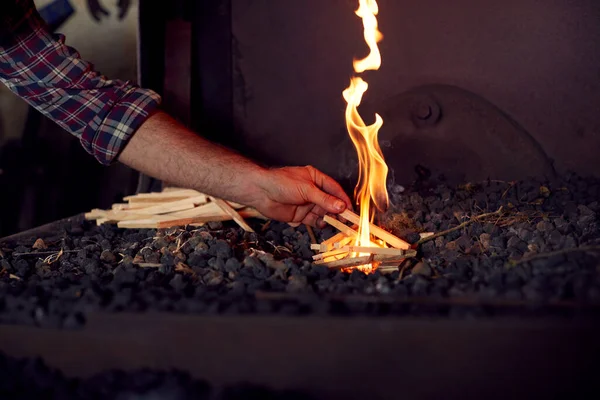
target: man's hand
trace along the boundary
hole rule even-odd
[[[311,166],[305,167],[288,167],[269,170],[258,179],[257,186],[256,198],[248,202],[264,215],[269,218],[294,224],[304,223],[313,226],[325,227],[322,217],[328,212],[337,214],[348,208],[352,208],[351,201],[338,183],[330,177]]]
[[[146,174],[178,186],[196,189],[206,194],[254,207],[267,217],[293,224],[306,223],[314,226],[323,222],[318,219],[328,212],[337,214],[351,207],[351,202],[338,183],[313,167],[289,167],[277,169],[266,169],[238,154],[216,144],[210,142],[194,133],[163,112],[159,111],[146,120],[133,136],[120,155],[118,160]],[[341,208],[335,203],[341,202]]]

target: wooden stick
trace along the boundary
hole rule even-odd
[[[312,244],[316,244],[317,242],[317,240],[314,232],[312,227],[309,225],[305,224],[306,229],[309,236]]]
[[[333,247],[334,249],[338,249],[343,247],[354,241],[355,241],[356,237],[352,236],[354,237],[346,237],[342,239],[335,243],[334,243]]]
[[[135,229],[156,229],[159,222],[154,219],[150,218],[148,219],[128,220],[120,221],[116,224],[120,228]]]
[[[225,214],[221,214],[219,215],[214,215],[204,216],[189,218],[184,218],[161,221],[157,224],[156,228],[162,229],[165,228],[169,228],[175,226],[183,226],[188,225],[203,224],[209,222],[214,222],[227,221],[232,219],[231,215]],[[246,208],[238,211],[242,218],[258,218],[265,219],[265,217],[256,210],[252,208]]]
[[[198,206],[192,209],[185,210],[166,214],[166,216],[172,217],[172,219],[190,218],[194,218],[206,216],[226,215],[224,211],[214,202],[210,202]]]
[[[341,255],[348,254],[348,251],[341,249],[337,250],[335,250],[329,251],[312,256],[313,260],[317,261],[318,260],[322,260],[329,257]]]
[[[315,260],[322,260],[328,257],[333,256],[344,254],[350,255],[354,253],[367,253],[371,255],[375,254],[391,256],[404,256],[408,255],[412,256],[417,253],[413,250],[407,250],[391,248],[365,247],[367,246],[345,246],[338,249],[321,253],[312,257],[314,261]]]
[[[165,203],[161,205],[145,208],[138,210],[130,210],[130,212],[134,212],[140,214],[164,214],[179,211],[190,209],[195,207],[200,204],[206,203],[206,196],[201,194],[200,196],[192,197],[181,200]]]
[[[122,211],[123,210],[135,210],[147,208],[163,204],[165,203],[163,202],[147,201],[149,202],[131,203],[116,203],[111,206],[112,210]]]
[[[345,246],[339,249],[344,250],[350,253],[365,253],[385,255],[394,256],[403,256],[407,254],[413,254],[415,250],[408,250],[392,248],[384,248],[361,246]]]
[[[158,205],[171,202],[183,200],[191,198],[189,196],[174,196],[170,197],[166,197],[146,198],[132,198],[128,200],[128,204],[133,205],[138,205],[142,207]]]
[[[158,263],[136,263],[133,265],[136,265],[141,268],[158,268],[162,266],[162,264]]]
[[[156,201],[160,201],[160,199],[168,199],[176,197],[180,197],[184,198],[191,197],[196,197],[201,195],[205,195],[195,190],[189,189],[182,189],[177,191],[142,193],[138,194],[124,197],[125,201],[148,199]]]
[[[97,209],[93,209],[89,212],[84,214],[85,219],[90,220],[94,220],[98,219],[103,218],[105,217],[107,212],[106,210]]]
[[[386,242],[393,247],[400,249],[410,249],[411,245],[408,243],[375,225],[370,222],[370,231],[373,235]],[[340,214],[341,217],[346,219],[350,221],[355,224],[359,224],[361,218],[356,214],[349,210],[346,210]]]
[[[225,212],[230,215],[235,222],[247,232],[254,232],[254,230],[248,225],[237,211],[224,200],[212,197],[211,196],[212,201],[213,201]]]
[[[412,250],[413,253],[406,252],[408,253],[404,256],[375,255],[350,258],[346,258],[341,260],[329,262],[317,261],[313,264],[328,266],[327,267],[336,269],[356,267],[357,266],[369,264],[375,262],[387,264],[394,262],[400,262],[404,259],[416,255],[416,251]]]
[[[340,231],[346,236],[358,236],[358,232],[339,221],[338,220],[333,218],[328,215],[324,215],[324,221],[327,223],[331,225]]]

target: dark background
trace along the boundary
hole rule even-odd
[[[597,153],[600,143],[600,3],[590,0],[495,0],[419,1],[379,0],[383,63],[381,69],[365,76],[370,85],[361,110],[368,123],[376,111],[385,117],[380,139],[390,169],[390,184],[410,184],[424,168],[432,176],[443,174],[448,180],[517,179],[531,175],[550,177],[571,170],[584,175],[600,175],[600,163]],[[139,20],[138,82],[163,94],[165,109],[196,130],[270,165],[312,164],[339,179],[350,190],[354,184],[357,169],[354,151],[344,129],[342,91],[348,84],[353,58],[366,54],[354,0],[313,0],[295,1],[215,0],[155,2],[145,1],[130,10]],[[22,136],[12,141],[2,140],[0,151],[0,236],[98,207],[106,207],[134,190],[151,188],[152,181],[145,179],[139,185],[137,173],[121,166],[106,168],[97,165],[69,135],[35,113],[29,113]],[[99,23],[89,18],[90,28],[110,23],[105,19]],[[424,106],[432,115],[420,120],[419,112]],[[73,0],[79,13],[87,9]],[[114,52],[114,39],[105,51]],[[128,78],[117,70],[115,78]],[[98,50],[89,57],[103,54]]]

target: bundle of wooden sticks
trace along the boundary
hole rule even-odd
[[[245,230],[251,232],[252,228],[245,222],[245,218],[256,218],[267,219],[254,208],[212,197],[191,189],[167,188],[161,192],[151,193],[145,193],[124,197],[124,203],[114,204],[111,210],[95,209],[85,214],[85,219],[96,220],[98,225],[106,223],[115,223],[121,228],[139,229],[144,228],[152,228],[157,229],[185,225],[201,225],[210,222],[233,220]]]
[[[379,240],[379,243],[373,243],[369,246],[353,246],[358,236],[359,215],[347,210],[339,215],[354,224],[353,228],[329,216],[324,217],[324,221],[337,229],[341,232],[322,243],[313,245],[310,247],[320,253],[312,257],[315,264],[320,264],[337,269],[349,268],[369,264],[381,267],[396,266],[405,259],[416,255],[416,250],[412,250],[410,244],[395,236],[374,224],[370,224],[370,233]]]

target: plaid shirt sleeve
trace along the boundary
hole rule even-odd
[[[160,104],[160,97],[153,91],[140,88],[128,82],[108,79],[96,72],[91,64],[83,60],[75,50],[65,45],[64,36],[51,34],[36,10],[32,0],[9,0],[0,14],[0,80],[11,90],[60,126],[77,137],[86,151],[95,157],[100,163],[107,165],[112,163],[138,128]]]

